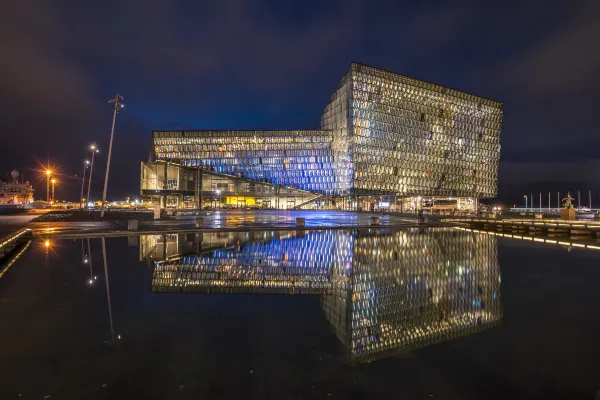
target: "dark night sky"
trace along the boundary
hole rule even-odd
[[[352,60],[503,101],[505,114],[501,141],[500,198],[510,203],[520,201],[524,192],[554,191],[576,191],[600,193],[600,138],[597,127],[600,81],[600,4],[597,0],[566,2],[537,1],[465,2],[336,1],[326,5],[319,1],[253,1],[231,0],[201,1],[68,1],[21,0],[5,3],[0,18],[0,151],[0,172],[6,173],[17,167],[31,180],[48,160],[64,174],[55,197],[77,200],[81,184],[73,176],[81,173],[87,143],[97,141],[103,151],[94,169],[93,197],[98,198],[101,192],[112,114],[108,99],[118,92],[124,96],[126,105],[117,122],[108,198],[139,195],[139,162],[148,159],[152,129],[294,129],[318,127],[320,113]],[[39,198],[46,191],[42,179],[33,180]]]

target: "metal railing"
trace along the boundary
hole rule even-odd
[[[31,235],[32,230],[28,228],[25,228],[8,235],[0,239],[0,279],[24,252],[29,247],[31,240],[28,241],[24,247],[20,249],[16,255],[14,253],[15,248],[19,245],[21,239],[23,239]],[[4,259],[8,259],[8,261]]]

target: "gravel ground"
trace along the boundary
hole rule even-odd
[[[127,210],[111,211],[105,211],[105,215],[104,218],[100,218],[100,211],[70,211],[51,211],[32,220],[31,222],[69,222],[92,221],[116,221],[134,219],[143,220],[152,219],[153,215],[151,211],[131,211]]]

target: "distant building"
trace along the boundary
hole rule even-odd
[[[396,208],[411,210],[429,207],[434,211],[439,200],[438,209],[474,209],[478,199],[495,197],[497,193],[498,168],[502,119],[502,103],[353,62],[324,109],[319,130],[265,131],[221,131],[211,130],[189,131],[153,131],[153,143],[156,160],[178,165],[327,196],[337,208]],[[196,194],[195,206],[209,205],[205,197],[217,198],[225,205],[233,193],[210,193]],[[164,207],[169,203],[165,196],[177,196],[178,187],[142,188],[142,195],[152,195],[147,190],[158,190]],[[242,195],[262,206],[259,195],[249,192]],[[152,178],[142,169],[142,182]],[[276,208],[288,208],[288,203],[284,201]],[[296,201],[292,208],[299,208]],[[173,193],[161,193],[167,189]]]

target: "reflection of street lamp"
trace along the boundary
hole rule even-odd
[[[528,206],[528,200],[527,195],[524,195],[525,201],[525,207],[527,210]]]
[[[92,151],[92,158],[90,172],[89,180],[88,185],[87,198],[88,202],[90,198],[90,191],[92,176],[93,171],[94,159],[95,153],[98,153],[99,151],[96,144],[94,143],[90,146],[90,150]]]
[[[52,202],[51,200],[52,204],[55,200],[55,194],[54,196],[55,190],[55,186],[56,180],[54,178],[51,180],[52,184]]]
[[[82,185],[80,199],[80,209],[82,208],[83,204],[83,193],[85,178],[86,171],[88,164],[89,166],[89,161],[86,160],[84,163],[84,171],[82,181]]]
[[[49,196],[49,181],[51,173],[51,171],[50,170],[46,170],[47,182],[47,192],[46,201],[48,202],[50,201]]]
[[[111,301],[109,283],[109,279],[107,269],[107,258],[106,253],[105,238],[101,237],[102,250],[103,256],[105,279],[108,306],[109,316],[111,335],[111,340],[106,342],[114,346],[116,344],[116,340],[121,340],[121,335],[115,335],[113,323]]]
[[[89,259],[90,273],[89,283],[91,287],[93,285],[95,281],[95,277],[93,277],[92,261],[90,244],[90,240],[88,237],[87,239],[88,255],[87,259]]]

